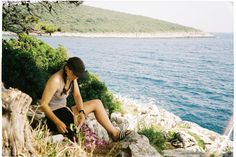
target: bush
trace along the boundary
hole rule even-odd
[[[108,90],[104,83],[101,82],[95,74],[90,73],[89,78],[86,80],[79,80],[79,85],[81,93],[81,95],[83,99],[83,101],[86,101],[94,99],[100,99],[103,103],[104,107],[108,109],[109,111],[109,113],[113,113],[115,111],[120,111],[121,109],[121,103],[117,100],[114,97]],[[69,106],[73,105],[74,103],[72,96],[71,95],[68,99],[68,102]]]
[[[68,56],[66,49],[62,46],[56,49],[51,48],[49,45],[34,37],[25,34],[21,34],[17,39],[3,40],[2,71],[2,79],[6,87],[10,87],[17,88],[21,90],[29,95],[33,98],[33,103],[36,103],[39,98],[40,100],[46,82],[50,76],[52,74],[61,68],[65,64],[65,60],[67,60]],[[109,109],[109,113],[120,110],[120,102],[114,99],[113,95],[109,92],[104,83],[101,82],[95,74],[90,74],[89,80],[80,81],[79,84],[83,100],[86,101],[93,99],[100,99],[103,103],[105,108]],[[74,102],[71,95],[67,100],[70,107]]]
[[[139,131],[137,132],[140,134],[146,136],[149,140],[150,144],[154,147],[155,147],[155,148],[159,153],[163,154],[163,151],[165,147],[165,143],[166,141],[161,131],[156,130],[154,127],[150,127],[152,128],[146,128]]]
[[[34,29],[37,31],[42,31],[46,33],[50,33],[49,34],[53,33],[57,31],[61,31],[61,28],[58,27],[51,23],[44,22],[41,22],[37,23],[34,27]]]
[[[41,98],[42,92],[47,80],[52,73],[61,68],[67,58],[67,53],[65,49],[61,46],[56,49],[51,48],[50,46],[43,42],[31,36],[24,34],[18,35],[18,39],[3,40],[2,48],[3,52],[2,59],[2,79],[6,87],[12,87],[17,88],[28,94],[33,98],[34,104],[37,100],[37,99]]]

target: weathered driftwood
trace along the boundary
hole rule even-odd
[[[11,89],[6,89],[2,88],[2,108],[3,112],[2,121],[2,150],[3,156],[34,156],[35,150],[33,146],[32,135],[32,131],[27,118],[27,113],[32,100],[28,95],[16,89],[10,88]]]

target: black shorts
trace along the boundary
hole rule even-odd
[[[73,124],[74,124],[74,119],[72,114],[69,110],[68,108],[64,107],[59,109],[53,111],[53,112],[67,127],[67,129],[69,133],[64,134],[67,135],[73,136],[71,135],[75,133],[75,131],[70,130],[70,125]],[[47,121],[47,125],[50,131],[51,131],[56,134],[60,133],[58,132],[57,127],[53,121],[47,117],[46,116]]]

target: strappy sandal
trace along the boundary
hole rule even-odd
[[[119,136],[116,138],[112,137],[112,140],[115,142],[123,140],[125,138],[131,134],[133,132],[130,130],[120,130]]]

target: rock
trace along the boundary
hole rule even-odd
[[[178,132],[174,135],[176,136],[172,139],[171,140],[171,144],[176,147],[179,148],[185,148],[190,147],[196,145],[196,141],[189,135],[184,132]]]
[[[131,157],[129,156],[136,157],[155,157],[162,156],[149,144],[149,140],[144,136],[138,134],[134,132],[121,141],[112,143],[113,146],[110,151],[114,150],[113,155],[111,156],[122,157]],[[92,114],[87,117],[87,118],[85,123],[91,128],[93,128],[94,132],[101,138],[105,139],[108,138],[107,132],[106,131],[97,121],[93,114]],[[128,125],[128,120],[121,115],[121,113],[112,113],[111,118],[111,120],[115,127],[119,127],[121,129],[128,129],[129,123]]]
[[[184,132],[190,132],[197,135],[204,143],[205,149],[203,150],[207,153],[205,154],[221,154],[225,151],[222,150],[225,148],[229,148],[229,150],[232,150],[233,146],[233,142],[228,139],[228,138],[213,131],[203,128],[197,124],[196,124],[192,122],[184,121],[182,121],[178,123],[176,127],[177,130],[182,129],[183,131],[183,129],[187,130]]]
[[[179,149],[169,150],[164,150],[164,156],[169,157],[203,157],[204,155],[204,153],[200,152],[194,152],[191,150],[187,150],[183,148],[177,148]]]
[[[99,149],[99,148],[95,150],[93,156],[98,157],[96,156],[102,157],[102,156],[121,157],[161,157],[161,156],[156,150],[156,149],[149,144],[149,140],[144,136],[137,133],[133,132],[124,139],[120,141],[116,142],[111,142],[110,145],[105,148]]]
[[[95,117],[94,113],[92,113],[88,115],[85,121],[85,125],[86,123],[90,129],[100,138],[106,140],[104,141],[109,141],[109,137],[107,132],[98,122]]]
[[[130,124],[127,118],[123,117],[122,117],[121,113],[112,113],[111,116],[111,121],[113,125],[121,130],[127,130],[129,128],[129,124]]]
[[[64,140],[64,136],[62,134],[59,134],[55,135],[49,136],[49,139],[52,141],[50,142],[56,143],[61,141]]]
[[[154,148],[149,144],[149,140],[145,136],[137,134],[138,133],[132,133],[132,134],[128,136],[123,140],[119,142],[121,146],[122,149],[120,150],[126,150],[127,153],[127,149],[129,149],[132,157],[161,157],[161,155],[157,152],[155,148]],[[120,153],[122,152],[124,151],[120,151]],[[122,153],[125,154],[125,153],[126,152]]]
[[[120,127],[125,120],[123,119],[127,119],[129,126],[128,128],[132,128],[132,130],[138,131],[139,129],[152,127],[150,126],[153,125],[159,128],[164,131],[183,132],[183,134],[180,134],[178,138],[179,138],[174,145],[185,149],[194,152],[198,151],[203,153],[204,152],[208,154],[221,153],[227,152],[223,149],[232,150],[233,148],[233,142],[221,135],[213,131],[203,128],[197,124],[192,122],[182,121],[179,117],[159,107],[158,108],[158,104],[141,105],[130,99],[118,96],[117,98],[122,102],[123,106],[125,106],[125,110],[123,115],[119,114],[116,114],[116,119],[113,119],[113,124]],[[191,135],[195,134],[199,141],[198,141]],[[201,147],[197,145],[201,142]],[[119,119],[122,122],[118,122]]]
[[[226,152],[228,153],[223,153],[223,157],[233,157],[233,152]]]
[[[141,114],[140,112],[141,115],[145,114],[149,114],[151,116],[159,116],[160,114],[158,107],[153,105],[149,105],[149,106],[142,107],[141,110]]]

